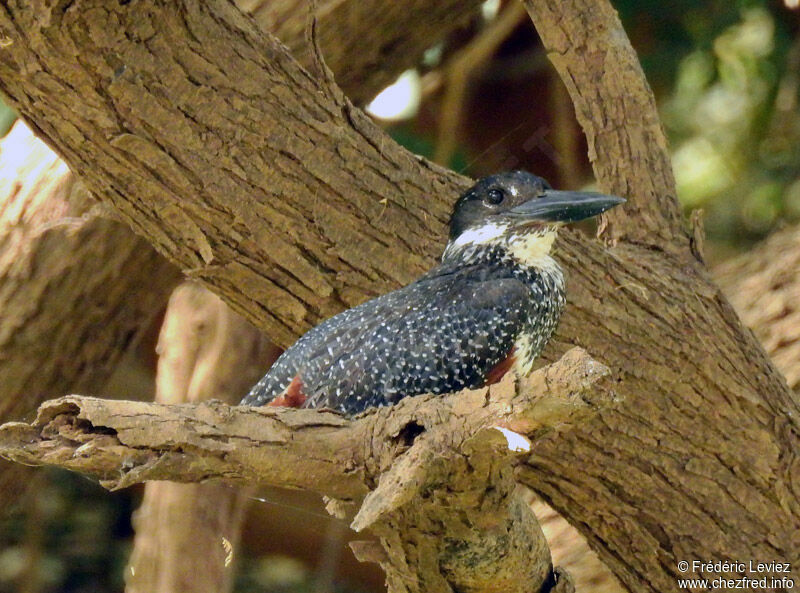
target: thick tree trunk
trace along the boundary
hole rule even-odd
[[[101,217],[109,211],[97,209],[63,162],[20,123],[1,148],[2,179],[10,182],[2,188],[0,228],[0,305],[4,313],[0,333],[0,420],[16,419],[33,411],[40,402],[68,391],[100,392],[123,352],[163,308],[170,290],[179,279],[179,271],[153,251],[146,241],[131,234],[129,228]],[[403,18],[383,21],[385,63],[380,71],[364,57],[378,53],[379,48],[372,46],[371,53],[350,43],[339,47],[332,38],[347,20],[355,40],[377,33],[375,27],[349,21],[352,11],[376,11],[375,4],[326,2],[318,7],[319,26],[325,47],[326,57],[337,73],[343,73],[346,92],[366,98],[403,69],[434,40],[467,19],[478,3],[441,2],[435,12],[458,11],[459,16],[443,22],[441,17],[428,22],[413,36],[403,36],[404,27],[418,18],[422,3],[401,15],[391,10],[391,16]],[[263,2],[247,3],[261,26],[274,26],[284,43],[298,50],[308,46],[305,30],[309,15],[306,3],[272,2],[267,11]],[[29,481],[21,477],[22,468],[0,462],[0,506],[5,510]],[[310,65],[312,57],[305,49],[302,54]],[[75,308],[93,315],[74,314]]]
[[[333,313],[421,275],[440,248],[430,238],[439,237],[450,208],[442,190],[464,187],[466,180],[417,159],[389,140],[363,113],[353,108],[330,81],[318,81],[301,68],[274,38],[266,38],[254,24],[225,1],[196,5],[124,5],[107,12],[106,4],[74,4],[64,13],[48,9],[19,13],[19,24],[44,51],[7,51],[2,54],[3,89],[22,114],[32,105],[43,107],[48,116],[36,120],[37,132],[60,151],[74,171],[84,176],[95,195],[113,205],[138,233],[155,238],[155,247],[179,262],[187,275],[209,283],[280,345],[287,346],[301,331]],[[71,143],[49,121],[81,131]],[[82,46],[80,62],[61,45]],[[7,49],[23,50],[28,43],[17,37]],[[15,37],[13,22],[0,22],[0,27]],[[41,18],[57,26],[46,34]],[[81,110],[71,103],[80,97]]]
[[[577,315],[568,317],[565,330],[603,356],[626,359],[626,389],[637,394],[619,418],[602,418],[583,439],[542,451],[541,463],[533,456],[530,472],[520,471],[555,507],[568,513],[588,503],[617,511],[624,505],[631,509],[637,525],[610,524],[594,516],[590,543],[598,547],[604,560],[616,571],[618,549],[603,543],[612,531],[637,558],[618,574],[628,585],[640,579],[665,590],[676,586],[676,577],[715,576],[711,570],[682,572],[677,562],[720,558],[735,561],[774,554],[780,548],[796,579],[800,554],[800,420],[797,415],[800,404],[753,338],[744,331],[720,291],[709,282],[702,264],[702,231],[688,234],[681,221],[667,147],[650,90],[617,15],[609,3],[584,0],[560,2],[524,0],[553,63],[566,84],[589,145],[589,157],[601,188],[627,196],[628,204],[605,217],[610,241],[626,241],[632,256],[638,244],[649,246],[651,257],[627,257],[625,276],[615,276],[613,266],[605,266],[606,277],[619,291],[639,292],[631,300],[621,299],[615,312],[601,307],[606,315],[598,325],[596,305],[578,304]],[[565,462],[570,453],[609,468],[607,472],[585,472]],[[588,292],[599,295],[597,264],[585,267]],[[655,559],[665,573],[658,579],[643,577]],[[656,487],[622,488],[615,473],[624,471],[626,486],[649,481]],[[682,499],[664,495],[673,488],[682,492]],[[637,329],[631,327],[632,318],[642,320]],[[771,520],[782,515],[785,524]],[[725,537],[711,543],[720,531]],[[748,513],[744,521],[736,509]],[[648,392],[665,396],[650,399]]]
[[[190,593],[231,591],[233,582],[233,556],[238,544],[243,513],[249,498],[249,489],[221,484],[178,484],[171,482],[149,482],[146,487],[143,501],[134,518],[136,533],[134,548],[126,576],[128,593]],[[160,357],[157,380],[157,401],[164,403],[196,402],[213,398],[235,404],[258,378],[262,368],[270,363],[276,353],[251,325],[233,313],[215,295],[196,285],[184,284],[173,293],[159,340]]]
[[[468,181],[403,151],[351,106],[329,80],[312,78],[274,42],[223,2],[140,2],[113,7],[97,0],[73,2],[65,12],[41,6],[3,7],[0,26],[9,42],[0,56],[0,85],[23,116],[31,120],[99,196],[189,274],[200,279],[284,346],[322,317],[414,278],[430,265],[440,246],[449,204]],[[628,587],[644,590],[673,590],[680,561],[770,559],[800,565],[800,405],[753,337],[746,331],[691,250],[678,222],[662,143],[655,135],[650,102],[640,97],[634,102],[600,92],[594,100],[619,119],[582,122],[614,130],[619,150],[594,153],[601,184],[624,189],[645,228],[653,228],[660,215],[665,228],[651,237],[633,228],[640,220],[616,216],[613,249],[568,233],[556,246],[569,275],[569,306],[549,358],[570,343],[578,343],[611,368],[616,381],[607,385],[623,402],[571,437],[539,445],[518,478],[537,489],[582,530]],[[555,52],[590,65],[591,80],[573,69],[574,85],[605,85],[606,74],[629,70],[629,58],[617,59],[629,46],[612,13],[567,1],[550,14],[574,26],[606,27],[610,42],[589,52],[568,52],[571,36]],[[626,125],[641,116],[647,126]],[[623,88],[638,94],[638,84]]]

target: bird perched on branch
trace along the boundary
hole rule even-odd
[[[563,271],[550,254],[559,225],[595,216],[625,201],[621,198],[602,194],[553,190],[545,180],[521,170],[483,178],[458,199],[451,218],[449,240],[439,265],[410,285],[338,314],[309,331],[288,349],[242,401],[243,405],[330,408],[352,416],[370,407],[390,405],[405,397],[426,393],[442,394],[495,383],[510,369],[524,377],[556,328],[565,300]]]

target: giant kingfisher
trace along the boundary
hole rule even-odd
[[[331,408],[351,417],[371,407],[390,405],[405,397],[426,393],[441,394],[495,383],[511,368],[521,377],[529,373],[535,360],[555,330],[565,303],[564,273],[550,254],[559,226],[594,216],[626,201],[618,197],[594,193],[553,190],[545,180],[522,170],[484,177],[457,199],[449,224],[449,240],[439,265],[411,284],[331,317],[302,336],[293,346],[286,350],[243,400],[244,405]]]

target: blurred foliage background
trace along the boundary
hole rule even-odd
[[[704,209],[711,261],[717,261],[765,236],[778,225],[800,219],[800,112],[798,108],[798,84],[800,80],[800,41],[797,2],[736,1],[677,2],[614,1],[656,96],[672,149],[679,196],[686,210]],[[519,166],[540,173],[561,187],[589,184],[592,180],[584,144],[565,90],[547,62],[526,14],[522,14],[519,24],[476,71],[462,101],[461,121],[454,131],[459,143],[443,162],[474,177]],[[441,139],[441,95],[446,95],[446,73],[452,54],[467,51],[470,43],[483,33],[479,29],[462,40],[447,40],[429,65],[421,65],[421,101],[416,117],[395,123],[390,129],[398,140],[431,157],[437,156],[437,138]],[[486,2],[484,10],[491,15],[495,2]],[[483,24],[483,32],[491,27],[491,22]]]
[[[800,75],[800,0],[688,1],[614,0],[657,97],[670,142],[680,198],[686,210],[704,209],[708,256],[712,264],[742,250],[781,225],[800,220],[800,110],[798,106]],[[369,106],[393,137],[411,149],[475,177],[505,169],[525,168],[543,175],[559,188],[578,187],[592,184],[586,149],[566,92],[548,62],[527,15],[495,0],[489,0],[468,27],[433,45],[417,68],[407,73]],[[123,573],[133,534],[130,517],[141,493],[136,489],[110,494],[83,477],[50,470],[41,472],[32,495],[0,523],[0,593],[122,591]],[[240,571],[236,591],[300,592],[319,589],[321,567],[331,555],[330,534],[342,531],[321,509],[291,496],[284,500],[256,504],[247,522],[257,525],[266,513],[284,517],[284,533],[246,527],[241,550],[236,550]],[[379,571],[365,568],[358,573],[326,575],[326,583],[342,591],[382,591]],[[0,135],[4,135],[15,119],[12,111],[0,104]],[[334,554],[350,557],[340,536]],[[286,541],[294,541],[295,557],[288,556]]]

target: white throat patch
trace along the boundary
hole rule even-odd
[[[504,224],[498,224],[493,222],[477,227],[468,229],[459,235],[447,248],[457,249],[473,245],[490,244],[494,242],[508,230],[508,225]]]
[[[490,222],[478,227],[470,228],[465,231],[447,245],[444,255],[445,259],[456,253],[478,247],[496,245],[500,246],[515,260],[522,266],[542,268],[546,270],[557,269],[555,261],[549,256],[556,236],[555,230],[548,230],[544,232],[522,232],[518,234],[509,229],[509,224]]]
[[[454,240],[448,243],[443,255],[443,259],[447,259],[451,255],[464,250],[483,245],[489,245],[498,243],[498,239],[507,231],[508,225],[491,222],[478,227],[468,229],[462,233]]]

